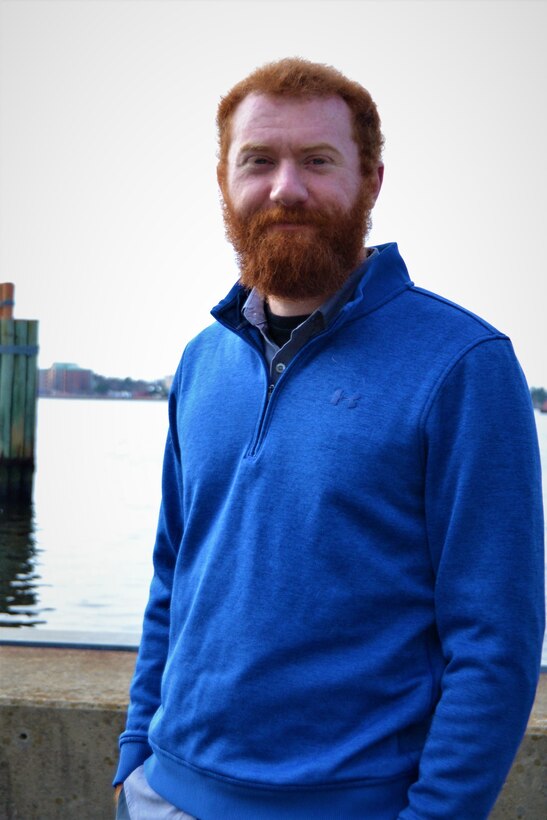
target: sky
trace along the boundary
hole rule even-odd
[[[396,241],[415,283],[464,305],[510,335],[530,386],[547,386],[547,333],[544,240],[547,217],[547,3],[542,0],[241,0],[0,0],[0,281],[15,282],[15,317],[40,320],[40,367],[69,361],[107,376],[155,379],[174,373],[185,344],[211,320],[209,312],[238,278],[234,255],[224,236],[216,177],[215,112],[219,100],[238,80],[265,62],[291,55],[330,64],[369,89],[378,106],[385,136],[385,178],[367,245]]]

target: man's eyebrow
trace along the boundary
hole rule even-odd
[[[300,153],[316,153],[324,151],[331,153],[336,154],[337,157],[342,158],[342,154],[336,147],[329,143],[323,142],[306,146],[305,146],[300,149]]]
[[[238,150],[238,155],[250,152],[258,152],[258,153],[271,151],[272,147],[265,144],[255,143],[246,143]]]
[[[305,154],[316,153],[325,151],[334,154],[342,160],[343,156],[337,148],[331,144],[326,142],[320,142],[322,143],[313,144],[304,146],[298,150],[298,154]],[[249,142],[242,145],[238,152],[238,156],[249,153],[267,153],[275,149],[270,145],[263,143],[253,143]]]

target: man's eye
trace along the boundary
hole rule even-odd
[[[312,157],[308,160],[308,164],[315,166],[322,166],[327,164],[327,159],[322,157]]]
[[[250,160],[253,165],[264,165],[269,164],[270,161],[266,158],[262,157],[254,157]]]

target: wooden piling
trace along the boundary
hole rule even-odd
[[[0,319],[9,319],[13,318],[14,294],[14,283],[0,283]]]
[[[34,455],[35,441],[37,386],[38,321],[13,319],[14,287],[12,283],[2,283],[0,287],[0,502],[11,501],[29,501],[31,497],[35,460]]]

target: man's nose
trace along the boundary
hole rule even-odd
[[[301,171],[294,163],[288,162],[281,162],[276,170],[270,194],[270,201],[287,206],[292,206],[303,203],[308,199],[308,192],[301,175]]]

